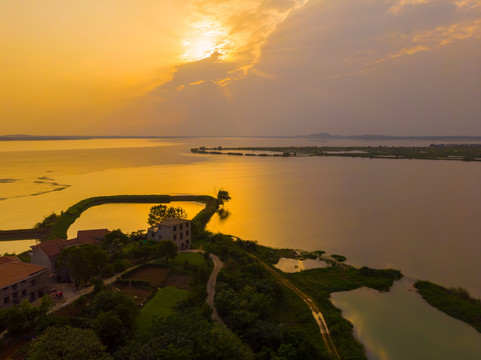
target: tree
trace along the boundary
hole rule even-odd
[[[151,207],[147,222],[150,226],[154,226],[161,222],[166,218],[170,217],[177,218],[183,218],[183,219],[187,218],[187,214],[185,210],[181,207],[174,207],[172,206],[168,207],[165,205],[157,205]]]
[[[60,265],[64,265],[70,268],[70,275],[74,280],[75,286],[78,288],[81,284],[85,284],[95,276],[99,276],[101,271],[108,259],[106,252],[96,245],[90,244],[81,244],[83,245],[64,248],[61,253],[58,260]]]
[[[122,248],[130,241],[129,236],[123,233],[120,229],[117,229],[112,231],[105,236],[101,242],[102,248],[107,251],[110,259],[116,259],[120,257],[122,252]]]
[[[36,327],[40,320],[45,317],[52,304],[51,300],[48,296],[44,296],[41,300],[41,303],[39,307],[32,305],[27,299],[23,300],[21,304],[13,306],[13,307],[0,310],[0,323],[1,327],[9,331],[9,333],[15,336],[16,335],[24,334],[31,331]]]
[[[332,254],[331,257],[335,259],[337,262],[342,263],[340,262],[344,262],[348,259],[344,256],[336,254]]]
[[[229,191],[223,190],[219,190],[217,195],[217,199],[220,205],[222,205],[226,202],[227,202],[232,199],[231,198],[228,192]]]
[[[107,348],[111,352],[115,350],[120,346],[124,344],[127,338],[127,335],[121,320],[112,310],[99,314],[96,319],[91,322],[91,327],[95,332],[102,342]]]
[[[87,310],[90,314],[90,318],[94,319],[103,313],[111,312],[119,318],[124,328],[131,328],[139,312],[139,310],[136,304],[132,299],[132,298],[126,295],[122,292],[115,292],[106,290],[98,293],[95,297],[92,303]]]
[[[61,327],[50,327],[35,341],[31,345],[27,353],[26,359],[31,360],[77,360],[81,359],[98,360],[111,360],[100,340],[92,330],[88,329],[80,329],[68,326]]]
[[[177,251],[178,251],[177,247],[172,241],[168,240],[161,240],[158,245],[158,253],[161,258],[166,258],[168,263],[168,258],[175,258],[177,255]]]

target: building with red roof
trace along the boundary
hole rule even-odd
[[[50,272],[45,266],[35,265],[23,262],[14,256],[4,256],[0,258],[0,307],[9,307],[20,303],[27,298],[31,302],[47,293],[50,287]]]
[[[67,240],[63,239],[58,239],[45,241],[38,245],[31,246],[32,250],[31,255],[31,263],[47,267],[51,273],[55,274],[55,278],[57,282],[70,282],[71,280],[69,274],[70,272],[68,268],[64,266],[58,267],[57,260],[63,249],[72,246],[77,246],[81,244],[96,244],[100,245],[101,241],[109,231],[106,229],[96,229],[94,230],[82,230],[77,232],[77,238]]]

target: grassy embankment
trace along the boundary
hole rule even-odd
[[[375,147],[369,146],[347,147],[318,146],[306,147],[232,147],[224,148],[220,147],[214,148],[197,148],[191,149],[192,152],[203,154],[250,156],[327,156],[369,158],[408,159],[445,160],[481,161],[481,145],[451,145],[447,146],[417,147],[401,146],[397,147],[379,146]],[[242,153],[242,151],[255,151],[260,152],[265,151],[278,153],[277,154],[261,153]]]
[[[110,203],[150,203],[154,204],[165,203],[169,203],[173,201],[189,201],[200,202],[206,204],[206,208],[195,216],[194,226],[200,228],[204,227],[218,207],[217,201],[214,197],[206,195],[184,195],[180,196],[166,195],[114,195],[112,196],[103,196],[87,198],[73,205],[59,215],[53,214],[46,217],[33,228],[29,229],[0,230],[0,240],[16,240],[41,238],[41,240],[59,238],[66,238],[68,229],[82,213],[89,208],[95,206]]]
[[[66,238],[68,229],[82,213],[89,208],[95,206],[110,203],[169,203],[173,201],[191,201],[200,202],[206,204],[206,209],[200,212],[195,218],[194,224],[201,226],[210,218],[209,214],[217,209],[217,200],[211,196],[205,195],[187,195],[183,196],[161,195],[116,195],[114,196],[103,196],[88,198],[81,201],[73,205],[60,215],[52,225],[50,238]]]
[[[432,306],[436,308],[450,316],[460,320],[472,326],[479,332],[481,332],[481,300],[472,298],[466,290],[462,289],[449,289],[431,282],[418,280],[414,286],[425,300]]]

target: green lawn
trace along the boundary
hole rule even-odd
[[[139,317],[137,318],[136,327],[143,330],[148,330],[151,324],[152,319],[156,316],[161,317],[165,317],[171,315],[173,306],[178,302],[188,297],[188,292],[185,290],[181,290],[172,286],[160,289],[154,297],[141,309]]]
[[[182,265],[187,261],[189,264],[196,265],[201,265],[205,264],[205,259],[203,255],[199,253],[181,253],[176,256],[173,261],[175,264]]]

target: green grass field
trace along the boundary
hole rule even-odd
[[[199,253],[179,253],[174,259],[173,261],[175,264],[182,265],[187,261],[189,264],[194,265],[201,265],[205,264],[205,259],[203,255]]]
[[[151,324],[152,319],[156,316],[159,317],[165,317],[171,315],[173,306],[180,301],[188,297],[188,292],[185,290],[181,290],[172,286],[170,287],[162,288],[157,293],[142,309],[138,318],[137,317],[136,326],[138,330],[148,330]]]

